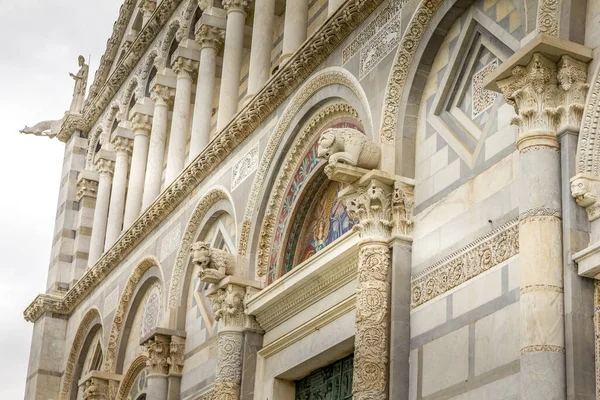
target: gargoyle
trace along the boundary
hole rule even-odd
[[[339,162],[366,169],[373,169],[378,166],[380,158],[380,150],[378,146],[358,130],[350,128],[330,128],[320,135],[318,149],[318,157],[327,160],[331,165]]]
[[[595,203],[597,199],[592,192],[591,187],[591,182],[584,178],[580,177],[572,180],[571,185],[571,193],[574,198],[578,204],[582,207],[587,207]]]
[[[201,267],[198,275],[201,281],[209,283],[217,283],[223,279],[226,275],[234,275],[235,271],[235,257],[227,251],[211,248],[209,243],[203,242],[197,242],[191,245],[192,258],[193,264]]]
[[[42,121],[38,123],[31,127],[26,126],[18,132],[25,134],[32,134],[36,136],[43,136],[53,138],[59,133],[61,125],[63,120],[50,120]]]

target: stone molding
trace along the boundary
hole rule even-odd
[[[299,167],[305,152],[312,145],[322,129],[333,120],[344,116],[353,118],[360,122],[357,112],[347,103],[332,103],[319,109],[297,135],[290,150],[286,154],[276,179],[272,187],[260,232],[260,237],[257,250],[256,269],[257,276],[262,278],[267,274],[270,255],[272,251],[273,236],[275,232],[275,222],[282,207],[286,191],[295,173]]]
[[[207,175],[211,172],[238,146],[286,99],[293,93],[338,45],[357,26],[380,4],[383,0],[360,0],[346,2],[336,14],[317,30],[270,80],[267,84],[234,118],[182,172],[179,176],[155,201],[117,241],[80,279],[63,297],[51,297],[47,295],[38,295],[24,312],[25,319],[34,322],[45,312],[49,311],[61,314],[70,314],[81,301],[151,232],[190,194]],[[92,105],[86,110],[87,130],[97,120],[99,113],[118,88],[122,82],[120,69],[128,57],[117,66],[115,78],[105,87],[106,93],[91,101]],[[178,0],[163,0],[146,27],[163,20],[166,10]],[[64,123],[63,134],[70,131],[69,123]],[[129,54],[136,54],[136,40]]]
[[[504,262],[519,253],[519,234],[518,221],[515,219],[496,229],[455,252],[449,255],[414,275],[412,279],[411,290],[411,308],[413,309],[451,290],[459,285]]]

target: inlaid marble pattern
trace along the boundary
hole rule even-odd
[[[367,42],[360,52],[359,77],[361,79],[365,77],[380,62],[391,52],[397,47],[401,36],[401,25],[400,12],[397,12],[388,23],[384,25],[380,31]]]
[[[250,150],[233,166],[232,173],[232,190],[234,190],[256,170],[259,162],[259,149],[258,143]]]
[[[494,103],[497,97],[497,93],[486,89],[483,86],[484,78],[492,72],[498,67],[499,63],[497,58],[492,61],[476,72],[474,74],[472,78],[472,118],[475,119],[484,111],[491,107]]]
[[[161,290],[160,284],[156,283],[150,288],[145,300],[141,325],[140,338],[144,336],[157,326],[160,318]]]

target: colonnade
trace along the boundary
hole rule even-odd
[[[223,8],[226,12],[226,21],[221,25],[208,18],[201,18],[196,27],[195,40],[183,39],[168,63],[169,67],[159,71],[150,84],[150,98],[139,99],[111,135],[112,152],[103,151],[96,155],[95,166],[99,181],[89,254],[88,265],[92,266],[118,239],[122,232],[131,226],[143,211],[151,205],[165,187],[173,182],[189,162],[196,158],[211,140],[211,126],[216,90],[218,56],[222,48],[222,66],[216,123],[217,132],[222,130],[238,112],[240,84],[244,47],[244,34],[250,0],[222,0]],[[270,78],[271,56],[275,15],[275,0],[256,0],[250,54],[247,98],[255,96]],[[309,0],[287,0],[284,26],[282,64],[302,45],[307,36]],[[186,161],[187,131],[191,131],[188,157]],[[196,81],[193,112],[191,112],[194,82]],[[335,10],[342,1],[335,2]]]

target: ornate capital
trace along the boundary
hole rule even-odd
[[[587,84],[587,64],[577,60],[569,56],[563,56],[558,64],[558,73],[557,77],[560,87],[565,92],[565,105],[567,114],[563,123],[577,131],[582,120],[589,84]]]
[[[147,366],[149,367],[150,373],[168,375],[170,368],[168,361],[170,349],[170,337],[163,335],[155,334],[143,344],[148,356]]]
[[[80,200],[84,197],[96,198],[97,194],[98,186],[98,181],[97,176],[93,177],[89,176],[95,172],[92,171],[87,171],[91,173],[90,175],[86,174],[80,174],[77,183],[77,190],[76,199]]]
[[[225,328],[235,328],[242,329],[245,325],[246,316],[244,312],[244,300],[246,293],[245,288],[237,285],[230,284],[223,288],[219,289],[214,293],[209,296],[216,321],[222,321]]]
[[[100,175],[104,174],[112,176],[114,172],[114,161],[109,159],[104,158],[100,158],[98,159],[97,159],[94,165],[96,170]]]
[[[132,129],[135,135],[136,134],[150,135],[151,130],[152,126],[153,117],[149,115],[137,112],[131,117]]]
[[[578,205],[585,208],[590,221],[594,221],[600,217],[600,205],[597,200],[600,198],[600,180],[592,177],[581,174],[578,174],[571,179],[571,193]]]
[[[129,138],[121,136],[117,136],[112,140],[113,148],[114,146],[114,150],[117,154],[122,153],[124,153],[130,156],[132,152],[133,144],[133,140]]]
[[[394,182],[394,187],[392,197],[392,216],[393,228],[392,232],[394,236],[407,237],[412,238],[413,228],[412,216],[414,207],[414,197],[413,186],[399,181]]]
[[[183,368],[184,364],[185,346],[185,339],[177,336],[171,336],[171,342],[169,348],[169,355],[167,359],[167,362],[169,366],[169,373],[172,375],[181,375]]]
[[[225,35],[224,30],[205,24],[202,24],[198,29],[195,34],[195,41],[199,44],[201,48],[208,47],[215,48],[218,52],[222,46],[224,41]]]
[[[372,179],[364,186],[355,185],[356,192],[346,201],[347,209],[350,217],[356,221],[361,237],[366,238],[379,238],[386,239],[390,237],[393,225],[392,218],[392,201],[393,189],[388,185],[376,179]]]
[[[187,78],[193,80],[195,75],[197,74],[199,65],[198,61],[193,60],[180,56],[173,61],[172,67],[173,71],[177,74],[178,78]]]
[[[152,88],[150,97],[157,105],[161,105],[171,107],[175,94],[175,89],[164,85],[157,84]]]
[[[227,12],[227,13],[235,11],[244,13],[245,14],[247,13],[250,1],[251,0],[223,0],[222,3],[223,7]]]
[[[115,397],[112,389],[117,387],[122,377],[119,375],[93,370],[88,372],[83,379],[79,381],[83,400],[109,400]]]

